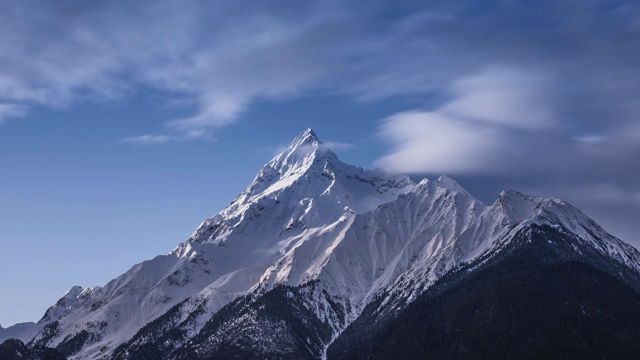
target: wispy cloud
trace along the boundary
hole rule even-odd
[[[399,113],[384,119],[379,130],[380,134],[392,147],[390,152],[378,160],[377,165],[394,172],[469,174],[499,174],[512,177],[537,177],[542,172],[550,173],[546,177],[579,177],[579,181],[601,179],[617,174],[629,173],[629,168],[637,168],[640,144],[633,136],[619,132],[625,127],[611,126],[607,129],[601,129],[599,134],[576,135],[575,120],[565,114],[554,98],[556,94],[552,89],[560,84],[550,82],[547,76],[520,69],[494,67],[453,81],[451,87],[451,98],[434,110],[416,110]],[[628,161],[612,161],[612,159],[628,159]]]
[[[353,149],[357,146],[355,144],[342,142],[332,141],[326,141],[328,142],[323,142],[325,146],[326,146],[332,150],[337,151],[344,151]]]
[[[143,135],[126,138],[119,141],[121,143],[145,145],[163,144],[168,142],[172,140],[172,137],[167,135],[162,135],[147,134]]]
[[[377,165],[392,172],[427,173],[492,173],[512,170],[504,164],[512,164],[519,156],[524,144],[518,140],[525,129],[530,134],[541,135],[540,130],[555,126],[544,88],[535,76],[512,69],[499,69],[494,68],[453,81],[451,86],[452,98],[437,109],[430,111],[417,110],[399,113],[384,120],[380,130],[380,135],[394,146],[392,152],[378,160]]]
[[[0,103],[0,124],[7,119],[11,118],[24,117],[27,113],[27,108],[22,105],[6,103]]]
[[[454,81],[451,87],[453,95],[453,99],[437,111],[449,116],[474,121],[486,122],[513,128],[538,129],[552,127],[556,125],[551,109],[554,100],[548,96],[549,90],[552,86],[551,81],[542,75],[521,70],[510,69],[509,67],[494,67]]]
[[[0,48],[12,50],[0,53],[0,100],[59,107],[89,99],[100,101],[130,96],[145,87],[168,94],[192,104],[192,116],[167,120],[163,127],[173,136],[195,138],[233,123],[257,99],[280,99],[299,95],[311,90],[320,90],[366,101],[402,95],[429,97],[455,96],[457,100],[439,111],[465,116],[521,126],[543,127],[553,125],[548,113],[538,111],[522,115],[516,122],[512,113],[523,103],[531,105],[542,101],[516,82],[546,82],[553,78],[557,86],[545,89],[546,99],[562,99],[559,111],[596,135],[603,128],[628,124],[640,115],[636,99],[639,88],[640,65],[637,20],[640,8],[632,1],[614,1],[604,9],[597,0],[587,0],[571,5],[545,0],[533,3],[490,2],[480,9],[473,4],[452,6],[438,1],[407,3],[406,12],[388,16],[389,0],[347,5],[337,2],[304,3],[283,0],[253,5],[250,11],[232,0],[211,2],[158,0],[137,2],[124,6],[109,2],[73,3],[56,1],[4,2],[0,5]],[[537,76],[529,77],[501,72],[501,78],[479,71],[498,64],[530,70]],[[503,94],[487,88],[487,80],[500,84]],[[498,108],[486,106],[497,98],[508,101]],[[485,88],[484,92],[472,91],[475,86]]]

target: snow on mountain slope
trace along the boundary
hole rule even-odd
[[[346,219],[357,213],[368,211],[409,191],[415,186],[407,176],[389,176],[377,171],[367,171],[341,162],[309,129],[295,139],[287,149],[271,161],[260,171],[251,185],[224,210],[201,225],[188,240],[169,253],[137,265],[105,286],[88,289],[74,287],[55,305],[50,308],[37,326],[42,329],[34,339],[35,343],[55,347],[67,347],[71,344],[82,343],[77,354],[78,358],[97,357],[131,337],[144,325],[186,299],[190,299],[192,308],[206,304],[208,311],[205,317],[236,297],[267,283],[270,288],[283,281],[291,269],[282,271],[275,277],[270,277],[274,264],[290,262],[291,253],[304,242],[324,236],[331,237],[331,232],[349,225]]]
[[[532,197],[513,190],[508,190],[501,193],[496,203],[510,217],[512,225],[520,229],[529,224],[548,225],[566,233],[571,234],[579,241],[583,242],[597,251],[635,270],[640,271],[640,252],[632,246],[606,232],[602,227],[575,207],[561,199],[551,198]]]
[[[341,162],[332,151],[322,144],[312,130],[308,129],[297,137],[286,150],[277,156],[262,168],[250,186],[219,214],[207,220],[196,230],[190,239],[200,242],[224,243],[231,234],[243,235],[252,239],[254,234],[260,234],[265,238],[271,236],[280,236],[288,232],[298,233],[303,230],[333,222],[345,213],[362,213],[373,209],[380,204],[393,200],[399,195],[410,191],[414,185],[407,176],[391,176],[375,171],[367,171]],[[266,214],[270,218],[254,222],[248,221]],[[233,243],[238,246],[239,239]]]
[[[492,206],[482,204],[452,179],[444,176],[433,182],[425,179],[410,192],[367,213],[355,215],[349,221],[350,228],[336,232],[332,236],[303,243],[292,258],[292,263],[282,267],[304,269],[299,278],[289,279],[289,285],[303,284],[312,280],[319,280],[334,300],[351,311],[346,322],[354,320],[366,305],[380,294],[387,293],[387,299],[399,298],[409,303],[449,271],[481,257],[495,256],[522,229],[530,224],[550,225],[572,233],[578,239],[603,254],[640,272],[640,251],[610,235],[578,209],[559,199],[531,197],[511,190],[503,192]],[[308,256],[319,249],[327,249],[324,256]],[[310,265],[309,257],[317,262]],[[332,242],[329,247],[322,242]],[[320,308],[317,315],[322,318]]]
[[[531,197],[512,191],[503,192],[491,206],[482,204],[453,180],[444,176],[434,182],[426,179],[415,185],[407,176],[390,176],[377,171],[368,171],[343,163],[309,129],[293,140],[289,147],[262,168],[250,186],[217,215],[203,222],[187,241],[178,245],[173,251],[137,265],[102,287],[86,289],[74,287],[53,306],[36,326],[35,343],[62,349],[76,358],[101,358],[108,355],[119,345],[132,338],[142,327],[180,304],[172,323],[181,323],[189,319],[188,337],[194,337],[214,313],[239,296],[250,294],[260,295],[281,284],[296,286],[315,284],[318,291],[307,292],[309,305],[320,319],[327,319],[336,334],[354,320],[371,300],[382,294],[409,302],[449,271],[462,264],[499,251],[521,229],[530,224],[546,224],[564,229],[601,253],[640,271],[640,256],[637,250],[610,235],[578,210],[561,200]],[[327,301],[345,308],[345,316],[326,316]]]

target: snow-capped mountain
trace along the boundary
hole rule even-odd
[[[537,198],[505,190],[492,206],[483,204],[446,175],[435,181],[412,182],[407,176],[394,176],[345,164],[308,129],[290,143],[289,147],[263,167],[249,187],[218,214],[203,222],[188,240],[178,245],[173,251],[137,265],[103,287],[89,288],[72,287],[37,323],[22,330],[21,340],[57,349],[68,356],[79,359],[202,358],[236,356],[252,358],[323,358],[341,354],[332,343],[346,346],[342,338],[360,336],[353,326],[377,318],[390,320],[430,291],[441,279],[481,269],[530,244],[563,248],[561,259],[579,259],[624,279],[632,288],[640,273],[640,253],[633,247],[612,236],[576,208],[559,199]],[[534,235],[546,228],[545,242]]]

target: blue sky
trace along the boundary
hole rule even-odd
[[[635,2],[615,1],[464,2],[416,1],[373,2],[325,1],[303,4],[299,2],[169,1],[0,1],[0,294],[0,323],[5,326],[22,321],[36,321],[71,285],[100,286],[138,262],[168,251],[187,238],[200,222],[223,208],[251,181],[257,170],[296,135],[309,126],[347,163],[422,176],[452,175],[485,202],[491,202],[503,187],[539,195],[558,196],[569,200],[622,239],[639,246],[637,219],[640,215],[640,82],[640,8]]]

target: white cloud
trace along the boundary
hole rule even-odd
[[[457,118],[444,115],[437,112],[425,112],[416,111],[397,114],[384,120],[381,130],[382,135],[395,146],[392,152],[377,161],[377,165],[388,171],[402,173],[411,173],[430,172],[441,173],[492,172],[496,170],[496,164],[501,157],[502,153],[508,146],[508,140],[503,132],[498,129],[480,124],[469,123]]]
[[[533,73],[493,67],[489,70],[453,81],[453,98],[431,111],[417,110],[399,113],[383,120],[379,130],[380,136],[391,145],[390,151],[375,164],[388,171],[400,173],[428,173],[494,177],[521,183],[549,184],[570,182],[576,186],[588,186],[594,189],[593,196],[598,196],[597,202],[605,204],[615,197],[618,202],[624,197],[637,199],[637,195],[622,194],[603,187],[594,188],[595,184],[615,181],[617,189],[624,189],[637,178],[640,154],[637,125],[629,124],[625,127],[614,127],[598,132],[574,132],[575,124],[556,108],[547,77],[534,78]]]
[[[550,108],[551,100],[548,96],[549,80],[538,74],[531,74],[521,70],[495,67],[458,80],[453,83],[454,100],[442,107],[439,111],[454,117],[490,122],[511,127],[531,129],[549,128],[556,125]]]
[[[27,112],[27,108],[23,105],[4,103],[0,103],[0,123],[4,121],[9,118],[24,117]]]
[[[144,135],[136,136],[123,139],[120,141],[121,143],[136,144],[148,145],[159,144],[163,144],[172,140],[172,137],[167,135],[162,135],[146,134]]]
[[[206,129],[223,127],[232,123],[244,108],[247,101],[243,95],[234,96],[230,94],[215,94],[208,96],[209,100],[201,100],[201,107],[196,115],[186,118],[173,120],[166,123],[167,127],[176,129],[183,132],[194,133],[194,131],[200,133]],[[197,138],[200,136],[194,136],[191,138]]]
[[[493,173],[505,171],[505,163],[510,163],[523,151],[532,151],[526,143],[517,139],[524,132],[537,132],[554,125],[549,106],[545,102],[540,82],[530,75],[525,75],[512,69],[493,68],[455,81],[453,85],[453,98],[433,111],[415,111],[399,113],[384,120],[379,132],[393,147],[391,153],[378,160],[377,165],[389,171],[417,173],[423,172],[446,173]]]

